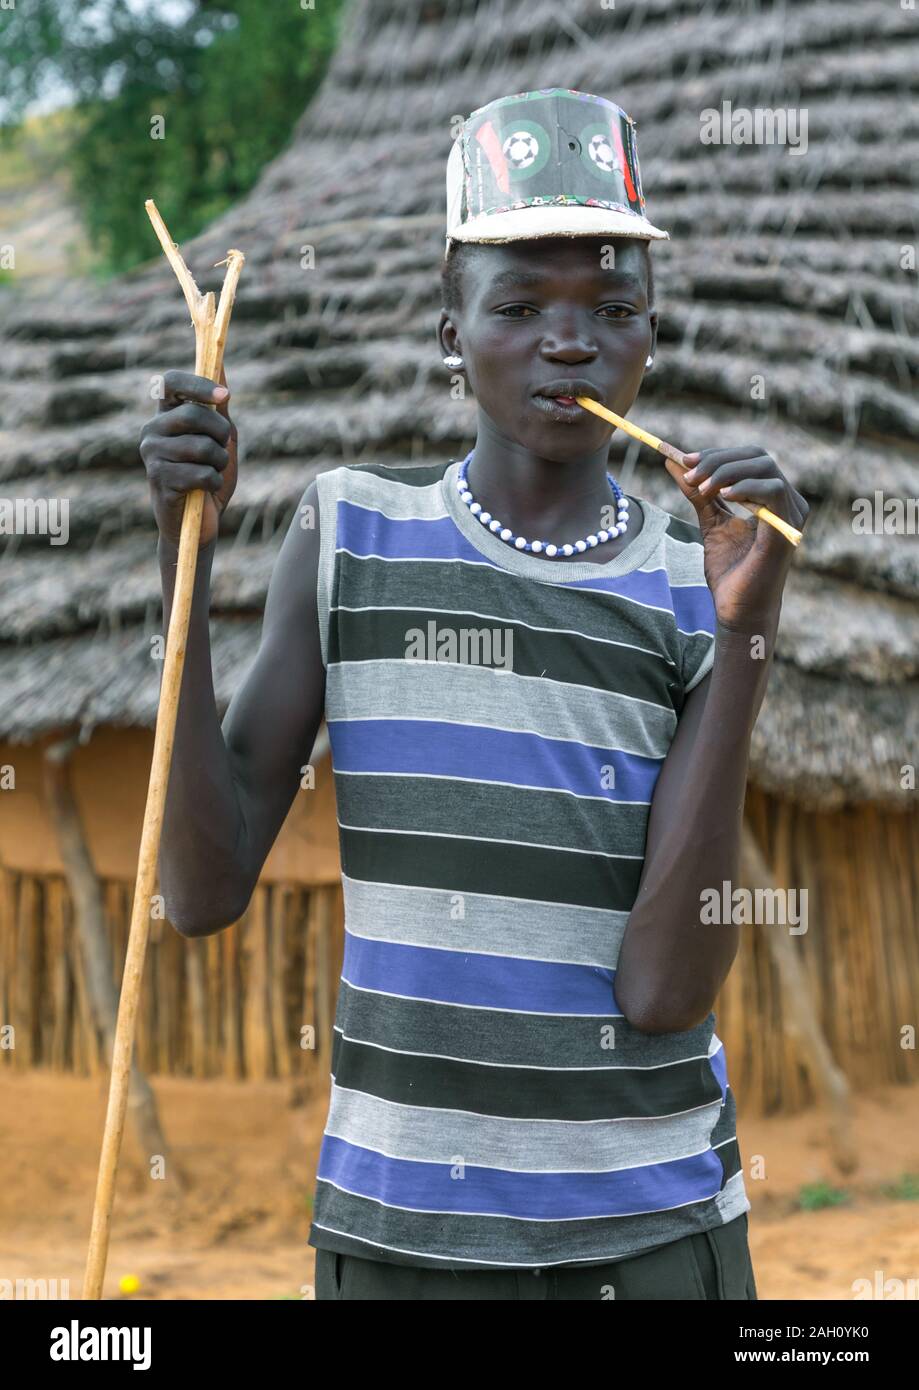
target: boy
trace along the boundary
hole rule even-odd
[[[292,800],[324,710],[330,734],[340,830],[346,937],[332,1054],[333,1083],[309,1241],[316,1247],[319,1299],[755,1299],[734,1105],[711,1007],[739,945],[736,925],[703,925],[702,894],[735,878],[750,737],[765,690],[792,547],[769,526],[735,516],[717,494],[763,503],[800,529],[808,506],[759,447],[703,450],[690,474],[666,465],[699,517],[699,531],[643,499],[625,496],[606,470],[611,428],[574,402],[584,393],[627,414],[657,340],[647,242],[667,236],[646,219],[632,121],[602,98],[556,89],[504,98],[472,113],[450,156],[441,344],[448,369],[462,372],[478,403],[476,444],[464,460],[426,468],[358,464],[326,471],[303,494],[320,519],[312,532],[292,524],[271,579],[259,656],[219,726],[208,649],[208,587],[219,516],[236,486],[236,444],[224,387],[176,372],[142,443],[157,519],[167,621],[184,493],[208,489],[160,864],[169,920],[186,936],[213,933],[240,917]]]

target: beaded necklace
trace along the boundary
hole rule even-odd
[[[474,455],[473,449],[461,463],[457,477],[457,488],[461,498],[473,515],[500,539],[518,550],[545,555],[549,557],[568,556],[585,551],[626,532],[629,518],[629,502],[612,475],[606,474],[617,505],[617,523],[608,530],[601,530],[573,543],[566,543],[560,546],[541,540],[530,541],[521,535],[516,535],[488,512],[483,510],[480,503],[476,502],[466,480],[468,467]]]

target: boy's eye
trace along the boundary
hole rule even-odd
[[[636,310],[630,306],[613,304],[601,306],[596,312],[602,316],[619,319],[634,316]],[[531,306],[523,304],[512,304],[500,307],[495,311],[500,315],[512,318],[522,318],[539,312]]]

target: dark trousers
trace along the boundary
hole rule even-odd
[[[747,1236],[747,1212],[723,1226],[687,1236],[626,1260],[591,1266],[551,1265],[541,1269],[459,1270],[404,1266],[321,1249],[316,1250],[316,1300],[756,1300],[757,1295]]]

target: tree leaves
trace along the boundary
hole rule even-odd
[[[263,0],[187,0],[184,18],[179,4],[139,6],[129,0],[32,0],[0,14],[0,130],[16,126],[32,102],[69,94],[73,102],[70,160],[74,194],[104,272],[120,272],[155,255],[144,210],[145,198],[154,197],[176,239],[187,239],[251,188],[264,165],[278,152],[322,77],[335,41],[340,0],[327,0],[315,9],[265,5]]]

